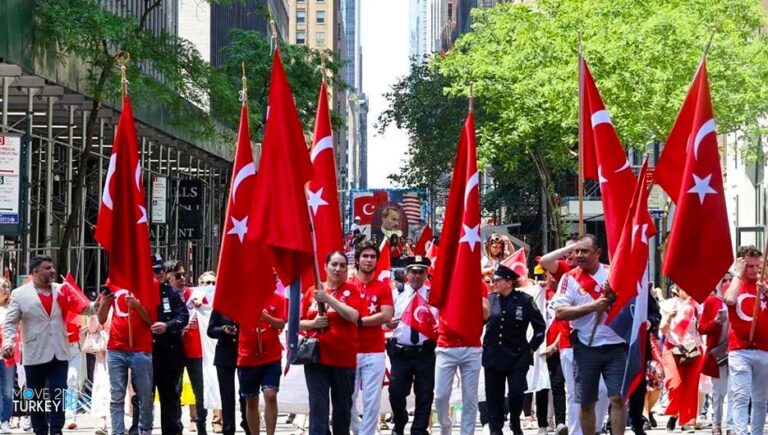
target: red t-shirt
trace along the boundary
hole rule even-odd
[[[440,318],[440,323],[438,329],[438,333],[437,346],[449,348],[456,347],[481,347],[482,345],[480,336],[478,336],[476,340],[468,341],[463,338],[458,336],[447,330],[444,326],[442,316]],[[483,298],[487,299],[488,295],[488,291],[487,287],[483,285],[481,288]]]
[[[260,321],[257,327],[247,328],[241,329],[239,334],[237,367],[254,367],[278,361],[281,361],[283,347],[280,341],[280,336],[281,330],[271,326],[265,321]],[[268,300],[263,311],[269,315],[283,320],[287,320],[286,313],[286,303],[284,298],[277,293],[273,293]],[[261,352],[259,352],[259,336],[257,328],[261,331]]]
[[[115,292],[115,299],[113,303],[113,312],[109,334],[109,339],[107,345],[107,350],[124,351],[153,352],[151,328],[141,318],[138,312],[134,309],[131,313],[131,319],[133,338],[133,346],[130,346],[129,336],[128,307],[125,297],[129,295],[127,290],[122,289]]]
[[[329,326],[321,331],[311,330],[305,331],[306,336],[316,336],[319,340],[319,351],[320,363],[328,366],[353,368],[357,365],[358,328],[355,323],[346,321],[331,307],[327,306],[326,316],[328,317]],[[366,312],[363,308],[363,300],[357,287],[348,283],[343,283],[339,288],[329,293],[337,299],[359,312]],[[302,297],[301,312],[301,319],[312,320],[318,315],[317,306],[313,296],[315,290],[312,286]]]
[[[182,342],[185,356],[190,359],[197,359],[202,358],[202,349],[199,328],[197,324],[191,325],[191,322],[190,325],[182,335]],[[192,289],[188,287],[183,289],[182,296],[185,303],[189,304],[189,300],[192,295]],[[196,312],[190,312],[190,321],[192,316],[196,316]],[[207,301],[204,297],[202,303],[207,303]]]
[[[392,291],[389,286],[378,280],[374,279],[368,283],[363,283],[356,275],[350,279],[350,283],[354,285],[359,289],[362,299],[363,307],[360,313],[361,317],[367,317],[381,312],[382,306],[388,306],[393,307]],[[363,326],[358,329],[358,342],[357,353],[377,353],[385,351],[385,346],[384,331],[381,326]]]
[[[754,341],[750,343],[749,338],[756,299],[756,283],[748,283],[742,282],[737,301],[735,305],[729,305],[728,308],[730,327],[728,335],[729,342],[728,347],[729,351],[744,349],[756,349],[768,351],[768,302],[764,296],[761,297],[759,313],[755,330]]]
[[[47,295],[42,293],[38,292],[38,296],[42,304],[44,309],[48,315],[49,316],[51,315],[52,309],[52,304],[53,300],[52,297],[52,293],[48,294]]]
[[[560,331],[560,340],[558,345],[558,349],[568,349],[573,347],[570,338],[571,330],[569,321],[561,320],[554,320],[550,327],[550,331]],[[558,267],[554,274],[552,274],[556,282],[560,283],[562,276],[570,272],[571,268],[567,262],[559,259],[557,262]]]

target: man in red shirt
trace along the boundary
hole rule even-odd
[[[768,305],[765,282],[758,282],[764,256],[755,246],[741,246],[737,252],[733,280],[723,296],[728,308],[728,317],[730,324],[728,339],[728,359],[730,382],[733,402],[734,428],[737,435],[745,435],[750,433],[748,426],[751,420],[751,435],[762,435],[765,421],[768,396]],[[756,304],[758,303],[756,325],[754,332],[754,337],[750,337]],[[750,398],[752,403],[751,418],[749,414]]]
[[[286,322],[285,298],[276,293],[272,293],[260,315],[260,320],[255,328],[241,328],[239,337],[237,362],[241,396],[246,399],[246,418],[251,434],[258,434],[260,429],[259,394],[262,393],[264,397],[264,417],[267,435],[271,435],[275,433],[278,412],[277,403],[277,394],[279,390],[281,371],[281,360],[283,348],[279,339],[279,335]]]
[[[355,252],[355,260],[357,267],[357,274],[350,279],[350,283],[359,289],[364,302],[362,312],[358,322],[357,364],[353,397],[352,418],[352,432],[362,434],[372,434],[376,432],[376,425],[379,413],[383,379],[385,372],[385,344],[382,326],[392,320],[393,309],[392,289],[374,276],[380,252],[376,244],[370,241],[365,241],[357,245]],[[362,390],[363,396],[363,407],[362,422],[358,422],[358,415],[356,403],[357,393]]]

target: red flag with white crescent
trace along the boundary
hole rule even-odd
[[[261,311],[274,289],[264,283],[273,283],[274,279],[270,253],[264,245],[246,237],[249,225],[253,225],[250,206],[253,199],[257,175],[254,162],[250,137],[247,105],[243,104],[242,108],[230,189],[227,196],[227,207],[223,226],[217,274],[217,283],[212,307],[244,327],[255,327],[260,319],[252,313]],[[248,287],[242,284],[244,275],[250,282],[262,284]]]
[[[159,287],[153,284],[154,275],[152,271],[148,221],[136,133],[130,98],[125,95],[112,149],[94,236],[109,255],[108,277],[115,288],[124,289],[133,294],[147,310],[152,318],[156,317],[159,301]],[[134,322],[143,323],[137,315]]]
[[[585,179],[596,179],[599,183],[604,211],[609,259],[612,259],[620,238],[635,187],[636,180],[618,136],[585,60],[580,58],[581,75],[583,80],[580,93],[582,117],[581,142],[584,166],[582,170]]]
[[[440,335],[472,343],[479,341],[483,326],[482,311],[483,287],[480,267],[482,244],[480,236],[479,174],[477,168],[477,159],[474,118],[470,109],[460,136],[447,204],[444,223],[440,241],[440,260],[436,266],[435,275],[429,297],[429,304],[438,308],[440,312]]]
[[[502,264],[507,267],[514,271],[517,275],[524,278],[528,276],[528,269],[526,256],[525,252],[523,248],[519,248],[518,250],[502,261]]]
[[[336,250],[343,250],[343,241],[336,174],[335,157],[326,86],[324,80],[321,85],[316,115],[313,145],[310,154],[314,172],[313,178],[307,183],[306,192],[314,233],[316,254],[319,262],[323,262],[327,254]],[[319,268],[320,280],[325,281],[325,268]]]

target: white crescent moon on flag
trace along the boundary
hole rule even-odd
[[[479,175],[477,171],[468,179],[465,189],[465,198],[464,205],[466,209],[468,198],[473,188],[477,187],[479,184]]]
[[[415,319],[421,323],[425,323],[426,321],[422,318],[420,316],[421,313],[425,312],[429,315],[429,311],[427,307],[423,305],[421,305],[415,309],[413,314]]]
[[[233,204],[236,203],[236,195],[239,185],[248,177],[256,174],[255,165],[252,161],[250,163],[242,167],[237,173],[233,181],[232,191],[231,195]]]
[[[314,164],[315,159],[321,152],[327,149],[333,149],[332,137],[330,135],[322,138],[317,143],[313,148],[311,152],[311,160]]]
[[[715,132],[715,119],[710,119],[702,125],[696,135],[694,142],[694,156],[696,160],[698,157],[698,151],[701,141],[709,134]]]
[[[630,164],[629,164],[628,160],[625,160],[625,162],[623,166],[613,172],[616,173],[617,173],[629,168],[630,168]]]
[[[591,118],[591,122],[593,129],[598,125],[605,123],[613,125],[609,113],[605,110],[599,110],[592,114]]]
[[[389,279],[391,278],[390,271],[386,270],[382,270],[379,275],[377,279],[379,279],[377,280],[383,282],[387,279]]]
[[[747,314],[743,312],[742,305],[743,301],[749,298],[755,298],[755,296],[747,293],[740,294],[737,299],[737,302],[735,306],[738,317],[746,322],[752,322],[752,316]]]
[[[113,210],[113,203],[110,192],[111,180],[115,172],[116,168],[116,160],[117,156],[116,153],[113,153],[110,158],[108,169],[105,180],[105,185],[102,197],[102,202],[106,205],[108,209]]]
[[[128,317],[128,312],[123,310],[120,306],[119,301],[121,297],[126,298],[129,294],[128,290],[124,289],[119,289],[115,294],[114,309],[115,307],[115,314],[120,317]]]
[[[373,204],[368,203],[363,205],[362,210],[363,214],[370,216],[374,214],[375,208],[373,205]]]
[[[136,186],[139,191],[141,191],[141,181],[142,169],[140,163],[141,162],[137,162],[134,175],[135,181]]]
[[[516,271],[516,268],[519,267],[526,272],[526,276],[528,271],[527,268],[527,266],[523,263],[518,261],[513,263],[512,262],[510,269],[513,269],[511,270]]]

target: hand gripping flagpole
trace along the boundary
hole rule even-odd
[[[120,66],[121,82],[121,94],[124,101],[127,96],[127,88],[128,82],[126,74],[126,65],[130,60],[130,54],[125,51],[121,51],[115,55],[115,62]],[[129,303],[127,308],[128,324],[128,335],[129,347],[133,347],[133,335],[132,312],[131,306]]]

